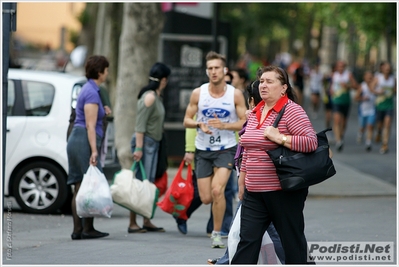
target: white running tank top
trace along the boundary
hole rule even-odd
[[[214,113],[224,123],[232,123],[238,121],[238,118],[235,107],[234,94],[235,88],[229,84],[223,97],[217,98],[212,97],[209,93],[209,82],[200,86],[200,93],[198,105],[198,110],[196,120],[207,124],[208,120],[214,118]],[[227,149],[233,147],[237,144],[235,131],[227,130],[221,130],[207,126],[212,132],[212,134],[206,134],[201,129],[197,129],[197,133],[195,141],[195,145],[197,149],[207,151],[215,151]]]
[[[338,93],[343,90],[345,90],[345,89],[341,87],[341,83],[349,83],[350,81],[349,71],[345,70],[342,74],[338,72],[334,72],[333,74],[332,81],[332,88],[334,92],[334,93]]]
[[[367,98],[367,100],[365,100],[361,101],[359,105],[360,115],[363,116],[371,116],[375,115],[375,101],[376,97],[375,96],[370,90],[366,82],[363,81],[361,84],[362,94],[362,96]]]

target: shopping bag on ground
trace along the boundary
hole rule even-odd
[[[259,253],[258,264],[281,264],[281,263],[275,251],[273,242],[266,230],[262,239],[261,249]],[[233,222],[230,229],[228,237],[228,244],[229,260],[230,264],[236,252],[238,244],[240,240],[240,233],[241,211],[241,205],[238,209]]]
[[[123,169],[115,174],[111,186],[110,186],[113,202],[149,219],[153,218],[155,211],[159,195],[159,191],[156,186],[147,179],[145,171],[142,162],[134,162],[130,170],[128,169]],[[142,173],[143,181],[136,178],[134,171],[137,165],[139,166],[139,171]]]
[[[182,171],[184,167],[185,161],[183,160],[175,176],[162,201],[158,202],[157,205],[164,211],[171,214],[175,217],[187,220],[188,218],[186,212],[192,201],[194,196],[194,189],[192,181],[192,169],[191,164],[188,164],[187,169],[187,177],[185,180],[182,176]]]
[[[87,171],[84,175],[81,185],[75,199],[76,205],[77,215],[82,218],[89,217],[105,217],[110,218],[112,213],[113,207],[113,203],[109,186],[108,182],[105,176],[96,166],[90,165]]]

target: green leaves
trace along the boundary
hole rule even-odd
[[[169,199],[173,204],[174,206],[174,210],[173,208],[172,214],[173,216],[178,217],[180,216],[180,212],[185,210],[186,208],[186,206],[179,204],[178,203],[176,199],[174,198],[172,194],[170,194]]]

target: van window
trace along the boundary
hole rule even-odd
[[[55,88],[51,84],[39,82],[31,81],[22,81],[22,86],[25,106],[26,116],[44,116],[48,115],[51,109],[54,97],[55,92]]]

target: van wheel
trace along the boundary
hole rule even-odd
[[[65,203],[68,193],[68,187],[66,183],[66,176],[60,169],[51,163],[43,162],[32,162],[21,168],[16,175],[13,186],[14,197],[23,211],[30,213],[43,214],[54,213]]]

